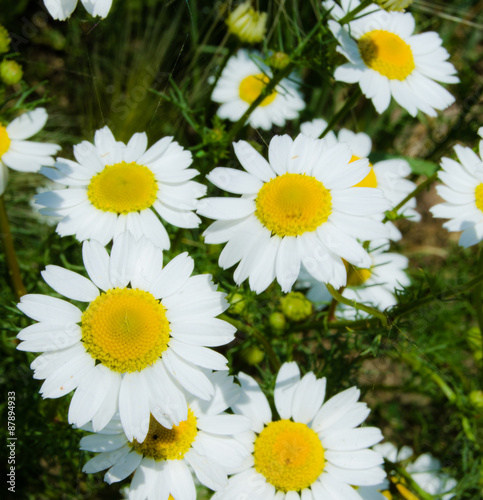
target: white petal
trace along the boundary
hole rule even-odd
[[[277,376],[274,393],[275,405],[281,419],[288,419],[292,418],[292,403],[295,389],[299,386],[297,383],[300,381],[300,371],[296,362],[287,362],[282,365]]]
[[[54,265],[49,265],[41,274],[46,283],[50,285],[56,292],[71,299],[83,302],[92,302],[99,294],[97,287],[88,279],[76,273]]]
[[[141,443],[148,433],[150,416],[147,391],[144,385],[143,380],[139,372],[132,372],[124,374],[119,393],[119,411],[120,417],[125,434],[129,441],[135,439]]]
[[[38,294],[30,294],[21,297],[20,302],[17,306],[24,314],[37,321],[44,321],[52,324],[77,323],[81,321],[81,311],[74,305],[60,299]]]

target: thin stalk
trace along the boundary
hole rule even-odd
[[[362,93],[359,87],[357,88],[344,104],[342,108],[335,114],[329,122],[326,127],[320,135],[318,139],[322,139],[327,133],[333,129],[334,125],[340,122],[354,106],[354,105],[362,94]]]
[[[261,332],[250,326],[240,321],[236,320],[225,314],[221,314],[219,318],[229,323],[239,330],[243,332],[248,335],[253,335],[263,346],[268,355],[272,368],[276,373],[280,368],[281,364],[279,359],[277,355],[273,349],[270,343]]]
[[[433,174],[420,184],[410,193],[397,205],[390,211],[391,216],[395,218],[398,216],[397,212],[410,200],[426,189],[430,185],[437,179],[438,172],[433,173]],[[383,222],[386,222],[390,219],[386,216]]]
[[[362,311],[366,312],[372,316],[378,318],[383,325],[387,325],[387,318],[384,313],[381,312],[376,309],[357,302],[346,298],[341,295],[331,284],[325,284],[328,290],[334,299],[338,302],[342,303]]]
[[[7,269],[12,288],[18,301],[19,299],[27,293],[21,275],[13,243],[13,240],[8,221],[3,195],[0,198],[0,238],[4,247]]]
[[[357,15],[358,14],[367,7],[373,4],[373,0],[363,0],[360,5],[351,11],[346,14],[345,16],[338,21],[340,25],[343,25],[348,23],[354,19]]]

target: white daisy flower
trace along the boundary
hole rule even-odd
[[[77,5],[78,0],[44,0],[45,7],[53,18],[59,20],[64,20],[71,16]],[[81,0],[83,5],[90,15],[105,18],[109,12],[112,4],[112,0]]]
[[[388,159],[369,165],[371,169],[368,175],[354,187],[369,187],[381,189],[385,197],[391,204],[391,208],[395,207],[411,193],[417,187],[414,183],[405,178],[412,173],[408,161],[401,159]],[[332,146],[340,142],[348,144],[353,154],[353,160],[368,157],[372,148],[372,141],[369,135],[362,132],[355,133],[347,129],[341,129],[337,136],[332,130],[323,138],[327,146]],[[301,125],[301,132],[311,137],[317,138],[326,129],[327,123],[324,119],[316,119],[310,122],[306,122]],[[422,220],[420,215],[416,210],[416,198],[412,198],[398,211],[403,217],[416,222]],[[394,241],[400,240],[402,235],[393,223],[389,221],[386,223],[390,232],[389,238]]]
[[[133,500],[157,499],[162,500],[196,500],[196,492],[192,470],[200,483],[213,490],[219,490],[227,485],[227,474],[240,471],[249,456],[244,446],[233,438],[234,435],[249,430],[250,420],[244,416],[227,414],[223,412],[238,399],[240,387],[233,383],[233,378],[219,372],[211,375],[210,378],[215,388],[215,393],[211,402],[204,402],[192,397],[187,397],[189,406],[187,418],[171,428],[167,428],[151,416],[148,434],[142,443],[136,441],[130,442],[124,434],[119,419],[115,418],[100,433],[87,436],[81,440],[81,449],[100,453],[85,464],[83,471],[87,473],[93,473],[109,468],[103,479],[110,484],[124,479],[134,472],[132,482],[126,492],[126,498]]]
[[[366,485],[379,484],[386,475],[380,465],[384,462],[382,455],[367,448],[382,440],[382,435],[379,429],[372,427],[357,428],[367,417],[370,411],[364,403],[357,402],[361,393],[355,386],[325,401],[326,378],[317,380],[313,373],[309,372],[302,379],[296,362],[283,364],[277,377],[274,396],[276,409],[281,419],[273,419],[269,404],[255,380],[243,373],[238,376],[243,392],[232,408],[234,412],[249,417],[252,423],[251,432],[245,433],[239,438],[251,453],[251,459],[244,470],[231,477],[227,488],[215,494],[212,500],[240,500],[244,499],[265,500],[360,500],[360,496],[350,485]]]
[[[193,211],[196,207],[198,199],[206,193],[206,187],[199,183],[189,180],[199,174],[197,170],[188,168],[192,162],[192,155],[170,137],[165,137],[147,150],[148,139],[145,133],[134,134],[128,144],[117,142],[107,126],[96,132],[94,144],[85,141],[74,147],[76,162],[60,158],[55,165],[55,169],[42,169],[42,173],[55,182],[66,185],[68,189],[37,195],[36,202],[49,208],[42,209],[43,214],[64,217],[57,227],[57,233],[61,236],[74,235],[78,240],[95,239],[105,245],[122,232],[129,231],[137,238],[144,236],[162,249],[170,248],[169,235],[157,215],[172,225],[183,228],[196,228],[201,221]]]
[[[412,479],[426,492],[432,495],[436,495],[443,500],[448,500],[454,497],[454,494],[448,493],[457,485],[457,481],[445,474],[441,473],[441,463],[430,454],[427,453],[419,456],[414,462],[409,463],[406,467],[406,471],[410,474]],[[399,451],[392,443],[385,443],[374,446],[374,450],[382,454],[383,457],[394,463],[406,461],[413,455],[413,450],[406,446],[402,447]],[[387,500],[389,493],[389,482],[387,479],[379,484],[368,487],[362,487],[357,490],[363,500]],[[393,480],[395,487],[400,494],[402,498],[409,500],[416,498],[407,488],[403,483]]]
[[[369,251],[373,264],[368,268],[360,269],[348,264],[348,272],[347,285],[342,294],[345,298],[359,302],[383,311],[397,304],[397,300],[394,294],[396,289],[400,289],[411,284],[405,272],[409,262],[405,256],[385,251],[388,245]],[[307,275],[302,275],[299,279],[302,285],[309,287],[306,297],[316,304],[327,303],[332,299],[324,283],[317,282]],[[365,317],[369,316],[365,312],[340,304],[337,313],[338,317],[349,320],[355,319],[360,316]]]
[[[8,167],[21,172],[38,172],[42,166],[49,166],[54,164],[53,156],[61,149],[59,145],[55,144],[35,142],[26,140],[39,132],[44,126],[48,118],[46,110],[42,108],[38,108],[32,111],[26,112],[19,116],[6,126],[0,125],[0,195],[4,193],[8,178]]]
[[[274,137],[269,144],[269,161],[265,160],[253,147],[243,141],[234,144],[235,153],[246,172],[228,168],[216,168],[207,177],[213,184],[231,193],[243,194],[241,198],[206,198],[200,201],[198,213],[216,220],[204,233],[206,242],[216,244],[228,242],[219,258],[219,265],[225,270],[240,261],[233,277],[238,285],[248,277],[251,289],[259,293],[265,290],[275,278],[285,292],[290,291],[302,266],[316,279],[339,288],[346,283],[346,272],[342,258],[359,267],[369,267],[372,261],[366,251],[355,239],[368,240],[388,237],[387,227],[370,217],[389,208],[389,204],[378,189],[352,187],[363,179],[370,171],[367,158],[350,162],[352,154],[347,145],[341,144],[325,149],[324,142],[300,134],[294,141],[287,135]]]
[[[147,434],[150,413],[164,426],[176,425],[187,417],[187,406],[181,387],[205,401],[214,395],[213,386],[202,369],[225,370],[227,361],[221,354],[205,347],[223,345],[233,340],[235,328],[216,317],[228,307],[224,294],[216,291],[210,275],[191,276],[195,262],[186,253],[180,254],[164,267],[162,251],[145,240],[135,241],[129,233],[123,233],[114,242],[111,254],[97,241],[85,242],[83,246],[84,264],[90,279],[57,266],[48,266],[42,274],[45,281],[58,293],[70,299],[89,304],[84,311],[67,301],[44,295],[25,295],[18,306],[21,311],[38,322],[22,330],[17,337],[23,341],[18,347],[21,351],[44,352],[31,363],[35,379],[46,379],[39,391],[44,398],[58,398],[76,389],[69,408],[69,422],[80,427],[92,420],[94,430],[101,430],[113,416],[118,407],[123,428],[129,440],[142,441]]]
[[[437,194],[446,201],[435,206],[430,209],[434,217],[451,219],[442,225],[449,231],[463,231],[459,240],[459,245],[465,248],[476,244],[483,239],[483,141],[480,141],[480,157],[470,148],[456,145],[454,149],[460,162],[444,157],[441,162],[442,169],[438,173],[438,177],[444,184],[436,186]]]
[[[329,26],[340,45],[337,50],[347,58],[349,62],[337,68],[334,74],[336,80],[351,83],[359,83],[362,91],[367,98],[371,99],[377,111],[381,113],[387,109],[392,97],[414,117],[417,113],[418,109],[431,116],[436,116],[436,110],[443,110],[454,102],[454,97],[434,80],[445,83],[456,83],[460,80],[455,75],[456,71],[453,65],[447,61],[449,54],[441,45],[442,41],[437,32],[428,32],[414,35],[415,21],[410,13],[388,12],[380,10],[373,13],[356,20],[343,27],[334,21],[329,21]]]
[[[230,58],[219,79],[213,91],[212,100],[221,104],[216,114],[222,118],[236,121],[240,119],[253,102],[257,99],[272,76],[270,68],[256,58],[261,54],[240,49],[237,54]],[[297,118],[301,110],[306,106],[298,89],[298,85],[293,80],[285,78],[277,85],[273,93],[265,98],[249,117],[248,122],[252,127],[268,130],[274,125],[284,126],[286,121]]]

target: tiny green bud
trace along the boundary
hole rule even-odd
[[[290,56],[287,54],[283,52],[276,52],[270,56],[266,61],[268,65],[272,68],[276,70],[280,70],[284,68],[289,64],[290,60]]]
[[[7,86],[11,86],[16,84],[22,79],[23,75],[23,71],[22,66],[15,61],[4,59],[0,64],[0,78]]]
[[[0,24],[0,54],[3,53],[8,52],[10,45],[11,40],[8,32],[4,26]]]
[[[284,314],[280,312],[275,312],[270,315],[269,320],[269,324],[271,328],[275,333],[279,333],[283,331],[286,325],[286,320]]]
[[[281,299],[281,307],[282,311],[287,318],[293,321],[301,321],[305,319],[311,315],[313,306],[311,302],[300,292],[291,292]]]
[[[246,307],[246,303],[245,299],[242,294],[237,293],[235,293],[228,297],[228,302],[229,302],[231,306],[230,308],[234,313],[239,315],[242,314]]]
[[[483,409],[483,391],[479,390],[475,390],[470,392],[469,397],[471,404],[477,409]]]
[[[247,363],[251,365],[256,365],[263,361],[265,355],[262,350],[255,346],[250,346],[245,349],[241,352],[241,356],[243,360]]]

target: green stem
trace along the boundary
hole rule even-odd
[[[386,216],[383,222],[387,222],[390,219],[396,219],[398,216],[398,211],[410,200],[426,189],[430,185],[437,179],[438,172],[433,173],[433,174],[420,184],[410,193],[398,204],[390,211],[390,217]]]
[[[3,195],[0,198],[0,238],[4,247],[6,263],[11,285],[17,299],[18,300],[27,293],[24,285],[22,279],[13,243],[13,240],[8,221]]]
[[[248,335],[253,335],[263,346],[269,357],[272,368],[274,372],[278,372],[280,368],[281,364],[279,359],[272,347],[270,343],[261,332],[250,326],[225,314],[223,314],[218,317],[236,327],[240,331],[241,331]]]
[[[333,129],[334,125],[340,122],[354,106],[357,101],[362,94],[362,93],[359,87],[357,88],[344,104],[342,108],[335,114],[329,122],[326,127],[320,135],[319,138],[320,139],[324,138],[327,133]]]
[[[376,309],[357,302],[346,298],[341,295],[331,284],[325,284],[328,290],[334,299],[338,302],[342,303],[362,311],[366,312],[372,316],[378,318],[383,325],[387,325],[387,318],[384,313],[381,312]]]
[[[399,476],[401,476],[410,487],[410,489],[414,491],[421,500],[434,500],[434,496],[428,493],[421,488],[414,480],[411,475],[407,472],[405,468],[398,464],[393,463],[388,461],[386,461],[392,469],[396,471]]]
[[[264,99],[272,93],[280,81],[290,75],[290,74],[296,66],[294,60],[302,54],[308,44],[319,30],[322,25],[325,21],[325,18],[321,18],[309,33],[293,52],[290,57],[290,61],[286,67],[276,72],[270,80],[265,86],[260,94],[251,104],[242,116],[233,126],[227,135],[226,140],[228,143],[232,142],[239,132],[245,125],[252,112],[261,104]]]
[[[482,293],[483,283],[479,282],[474,288],[471,294],[472,303],[474,308],[478,324],[480,331],[483,335],[483,318],[482,297]],[[480,248],[478,261],[477,265],[476,274],[478,275],[483,273],[483,248]]]
[[[338,21],[340,25],[343,25],[348,23],[354,19],[357,14],[358,14],[367,7],[373,4],[373,0],[363,0],[360,5],[353,10],[349,12],[342,18]]]

